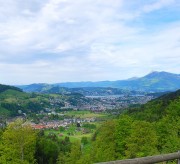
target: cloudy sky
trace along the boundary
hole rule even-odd
[[[7,84],[51,83],[74,81],[90,81],[113,80],[125,79],[136,76],[142,76],[152,71],[166,71],[174,73],[180,73],[180,0],[0,0],[0,83]]]

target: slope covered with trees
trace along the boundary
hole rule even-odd
[[[180,149],[180,90],[176,91],[178,92],[171,93],[163,96],[146,104],[139,108],[129,109],[126,113],[122,115],[116,120],[109,122],[105,123],[102,127],[104,130],[99,129],[99,131],[97,134],[93,143],[95,146],[92,147],[92,152],[96,152],[95,154],[95,158],[92,158],[94,162],[106,161],[113,160],[131,158],[140,157],[157,154],[175,152]],[[110,139],[107,141],[108,137]]]
[[[92,139],[91,148],[87,150],[82,150],[80,158],[75,162],[77,163],[82,162],[83,159],[89,159],[88,163],[107,161],[139,157],[179,151],[180,147],[180,90],[173,93],[168,94],[150,102],[143,106],[139,108],[135,108],[127,110],[124,114],[120,115],[118,119],[106,122],[97,130]]]
[[[5,85],[0,84],[0,93],[5,91],[8,90],[15,90],[21,92],[22,92],[22,90],[18,88],[13,86]]]
[[[180,150],[180,90],[173,93],[170,93],[152,101],[138,108],[134,108],[128,109],[125,113],[120,115],[119,118],[104,122],[95,132],[90,141],[84,138],[80,141],[70,142],[68,137],[61,139],[54,134],[46,136],[43,131],[35,132],[31,129],[25,129],[17,122],[11,124],[2,132],[0,132],[0,161],[9,162],[29,163],[50,164],[89,164],[99,162],[108,161],[131,158],[174,152]],[[19,137],[15,135],[15,131],[18,132]],[[25,153],[28,151],[32,152],[29,154]],[[26,138],[29,134],[31,138]],[[14,144],[10,144],[12,140]]]
[[[4,118],[9,117],[13,117],[18,116],[24,113],[28,115],[40,113],[38,112],[42,111],[46,111],[47,108],[49,111],[58,109],[65,106],[65,102],[67,102],[72,105],[78,105],[80,101],[81,102],[89,102],[90,100],[84,96],[78,93],[72,93],[63,95],[59,94],[50,94],[30,93],[26,93],[22,91],[18,88],[4,85],[0,85],[0,118],[1,116]]]
[[[10,124],[9,124],[7,128],[0,138],[1,138],[0,145],[0,163],[4,164],[7,163],[18,163],[22,164],[35,163],[35,158],[34,158],[36,143],[36,139],[37,135],[35,131],[28,125],[23,124],[22,120],[18,120],[14,122]]]

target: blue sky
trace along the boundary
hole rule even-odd
[[[0,0],[0,83],[7,84],[53,83],[72,81],[88,81],[117,80],[124,79],[136,76],[142,76],[152,71],[166,71],[180,74],[180,0],[75,0],[12,0]]]

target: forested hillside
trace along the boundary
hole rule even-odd
[[[22,92],[22,90],[16,87],[11,86],[7,85],[4,85],[0,84],[0,93],[10,89],[11,90],[15,90],[21,92]]]
[[[180,90],[176,91],[178,92],[171,93],[161,97],[146,104],[139,108],[133,108],[128,110],[117,119],[105,122],[96,132],[92,138],[90,148],[80,150],[80,144],[79,147],[79,158],[73,163],[90,163],[123,159],[139,157],[166,153],[175,152],[180,149]],[[65,154],[67,161],[73,158],[73,151],[69,154]]]
[[[107,122],[98,130],[96,135],[94,136],[94,140],[92,150],[92,154],[94,154],[93,162],[107,161],[112,160],[131,158],[140,157],[164,153],[175,152],[180,149],[180,90],[176,91],[178,92],[171,93],[163,96],[146,104],[139,108],[134,108],[127,110],[127,112],[119,117],[118,119],[113,121]]]
[[[125,113],[120,115],[117,119],[110,120],[105,122],[98,128],[90,139],[84,137],[81,141],[79,140],[70,141],[68,137],[60,138],[55,134],[44,135],[46,134],[42,131],[31,131],[27,125],[22,126],[22,122],[16,122],[11,124],[0,133],[0,160],[5,163],[12,162],[26,163],[53,164],[55,163],[60,164],[89,164],[99,162],[108,161],[131,158],[174,152],[180,151],[180,90],[176,91],[177,92],[167,94],[144,105],[138,108],[127,109]],[[21,142],[16,138],[17,128],[19,137],[23,134],[24,138],[31,132],[31,136],[23,146],[24,153],[21,150]],[[27,151],[31,151],[30,155]],[[27,126],[27,129],[22,127]],[[10,142],[13,140],[13,144]]]
[[[13,117],[18,116],[24,113],[29,115],[33,114],[37,114],[42,111],[49,111],[59,109],[60,107],[64,107],[64,103],[67,102],[72,105],[76,105],[80,102],[78,101],[85,102],[89,100],[80,94],[69,94],[65,95],[55,94],[46,94],[30,93],[26,93],[15,87],[3,85],[0,85],[0,115],[4,118],[9,117]]]

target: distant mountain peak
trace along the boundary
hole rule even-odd
[[[124,89],[128,90],[147,91],[156,92],[156,91],[160,92],[169,91],[173,91],[179,89],[180,89],[180,74],[176,74],[163,71],[159,72],[158,71],[154,71],[150,73],[143,77],[135,78],[131,78],[126,80],[108,81],[87,82],[69,82],[65,83],[47,84],[37,84],[25,86],[18,86],[22,89],[27,92],[33,92],[47,91],[55,86],[58,87],[74,88],[93,87],[107,87]]]
[[[132,77],[130,78],[126,79],[128,80],[135,80],[139,78],[140,77]]]
[[[175,75],[176,76],[178,75],[176,74],[171,73],[163,71],[158,72],[160,71],[154,71],[150,73],[143,77],[148,78],[160,77],[173,76]]]

